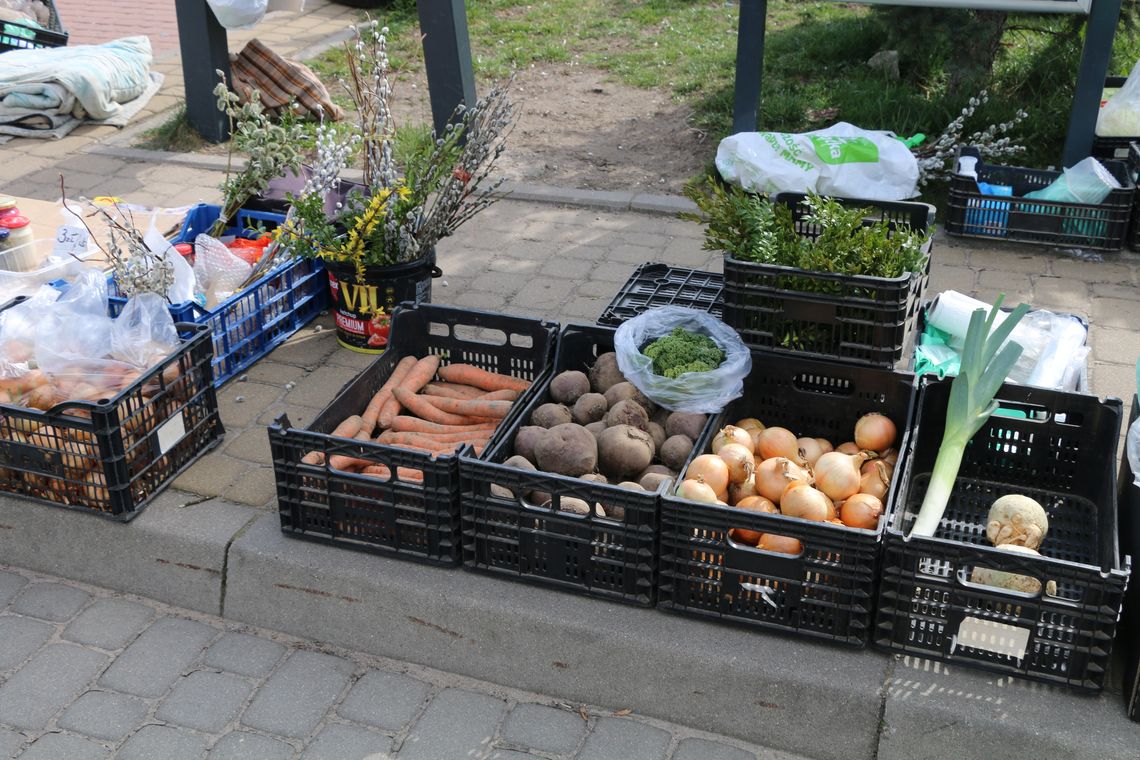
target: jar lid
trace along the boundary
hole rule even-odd
[[[190,256],[193,252],[193,246],[188,243],[178,243],[173,246],[177,252],[183,256]]]
[[[0,210],[12,208],[16,207],[16,200],[14,197],[6,195],[0,195]]]
[[[0,218],[0,226],[10,229],[21,228],[30,225],[30,220],[28,217],[21,215],[12,215],[6,217]]]

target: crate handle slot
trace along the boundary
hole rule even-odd
[[[793,387],[799,392],[830,397],[839,396],[845,396],[849,397],[855,395],[855,383],[849,379],[830,375],[824,375],[812,372],[801,372],[794,376],[792,382]]]
[[[770,577],[796,582],[803,579],[803,553],[802,540],[800,553],[795,555],[765,550],[745,544],[739,544],[725,535],[725,571],[743,575]]]
[[[455,324],[453,328],[454,337],[466,343],[473,343],[494,346],[504,346],[508,344],[508,334],[501,329],[474,325]]]

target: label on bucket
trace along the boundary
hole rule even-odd
[[[372,284],[361,284],[352,279],[342,279],[330,271],[330,289],[334,303],[334,315],[338,340],[347,347],[358,351],[378,353],[384,350],[388,342],[390,313],[401,300],[413,300],[410,292],[405,298],[399,298],[400,294],[390,283]],[[430,299],[430,279],[425,282],[417,282],[414,286],[414,299],[416,303]]]

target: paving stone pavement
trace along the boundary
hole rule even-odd
[[[286,760],[570,760],[796,760],[793,756],[664,722],[552,699],[416,666],[328,647],[142,599],[0,565],[0,589],[12,590],[0,603],[0,757],[24,760],[79,760],[112,758]]]

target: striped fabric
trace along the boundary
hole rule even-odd
[[[295,113],[301,115],[307,112],[318,118],[322,113],[325,119],[336,121],[344,117],[344,111],[333,102],[326,88],[316,75],[306,66],[298,62],[284,59],[255,38],[250,40],[238,54],[231,56],[231,69],[234,90],[244,101],[248,101],[253,90],[259,91],[260,101],[271,115],[279,115],[293,104]]]

